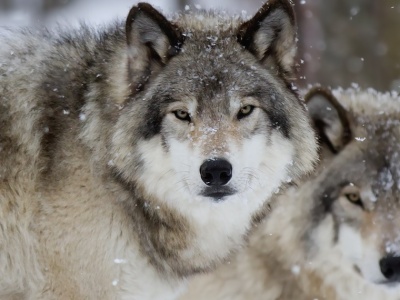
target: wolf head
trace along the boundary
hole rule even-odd
[[[338,99],[328,90],[315,88],[306,95],[306,101],[321,142],[322,166],[316,178],[308,184],[308,197],[314,200],[313,236],[314,242],[327,250],[324,255],[330,255],[334,252],[339,253],[345,260],[344,264],[352,268],[367,280],[376,283],[385,283],[400,282],[400,167],[399,163],[400,147],[400,128],[399,99],[371,91],[365,93],[350,91],[337,93]]]
[[[288,81],[293,64],[295,49],[295,27],[292,6],[286,1],[269,1],[250,21],[242,22],[238,19],[224,19],[212,12],[188,13],[171,22],[148,4],[142,3],[132,9],[126,23],[126,33],[128,48],[129,83],[132,91],[127,101],[112,140],[115,156],[111,158],[122,175],[128,180],[141,181],[150,193],[159,192],[158,198],[163,199],[168,190],[185,194],[185,198],[214,202],[236,198],[246,199],[248,193],[261,192],[264,198],[279,186],[282,180],[297,176],[311,170],[315,147],[311,131],[301,103],[291,90]]]
[[[118,82],[115,94],[108,96],[120,107],[107,144],[106,163],[119,180],[134,187],[144,200],[145,209],[155,215],[179,216],[188,221],[194,231],[200,228],[205,232],[191,241],[200,252],[187,251],[180,257],[203,259],[202,253],[211,251],[213,256],[222,257],[241,243],[254,218],[262,214],[271,195],[286,180],[294,179],[312,170],[316,154],[315,138],[304,107],[289,83],[293,68],[296,45],[294,13],[290,1],[268,1],[252,19],[245,21],[204,11],[188,12],[170,21],[148,4],[141,3],[131,9],[126,22],[126,50],[122,56],[125,60],[126,68],[119,68],[119,78],[124,74],[123,80]],[[115,82],[117,78],[110,78],[108,82]]]

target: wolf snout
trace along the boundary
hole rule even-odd
[[[388,256],[386,257],[381,259],[379,263],[380,267],[382,273],[388,281],[393,282],[400,282],[400,257],[396,256]]]
[[[229,182],[232,177],[232,166],[227,160],[218,158],[219,159],[211,159],[204,161],[200,168],[200,172],[201,178],[206,185],[211,186],[221,186],[225,185]]]

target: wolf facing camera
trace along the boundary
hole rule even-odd
[[[0,72],[0,299],[175,299],[183,289],[187,278],[195,273],[211,271],[243,246],[251,229],[265,215],[271,195],[287,181],[297,179],[313,169],[317,148],[313,131],[303,104],[291,87],[296,43],[296,30],[292,4],[286,0],[268,1],[249,21],[211,11],[189,11],[168,19],[149,4],[140,3],[131,9],[125,23],[117,22],[102,30],[85,27],[70,31],[57,28],[51,30],[1,30]]]

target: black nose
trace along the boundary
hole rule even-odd
[[[209,186],[220,186],[224,185],[228,183],[232,176],[232,165],[227,161],[223,159],[211,159],[203,162],[200,168],[201,177],[204,183]]]
[[[382,259],[381,259],[379,263],[382,274],[390,281],[400,281],[400,257],[390,256],[388,256]]]

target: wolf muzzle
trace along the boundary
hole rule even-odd
[[[216,159],[209,159],[203,162],[203,163],[200,167],[200,175],[202,180],[208,187],[203,190],[202,195],[207,197],[211,197],[215,199],[221,199],[226,196],[232,195],[237,191],[227,186],[232,177],[232,165],[225,159],[218,158]]]
[[[382,274],[387,278],[388,282],[400,282],[400,257],[394,256],[390,256],[390,255],[386,257],[381,259],[379,263]]]
[[[232,177],[232,166],[227,160],[223,159],[210,159],[205,161],[204,161],[200,168],[201,177],[204,183],[208,186],[221,186],[225,185],[229,182]]]

